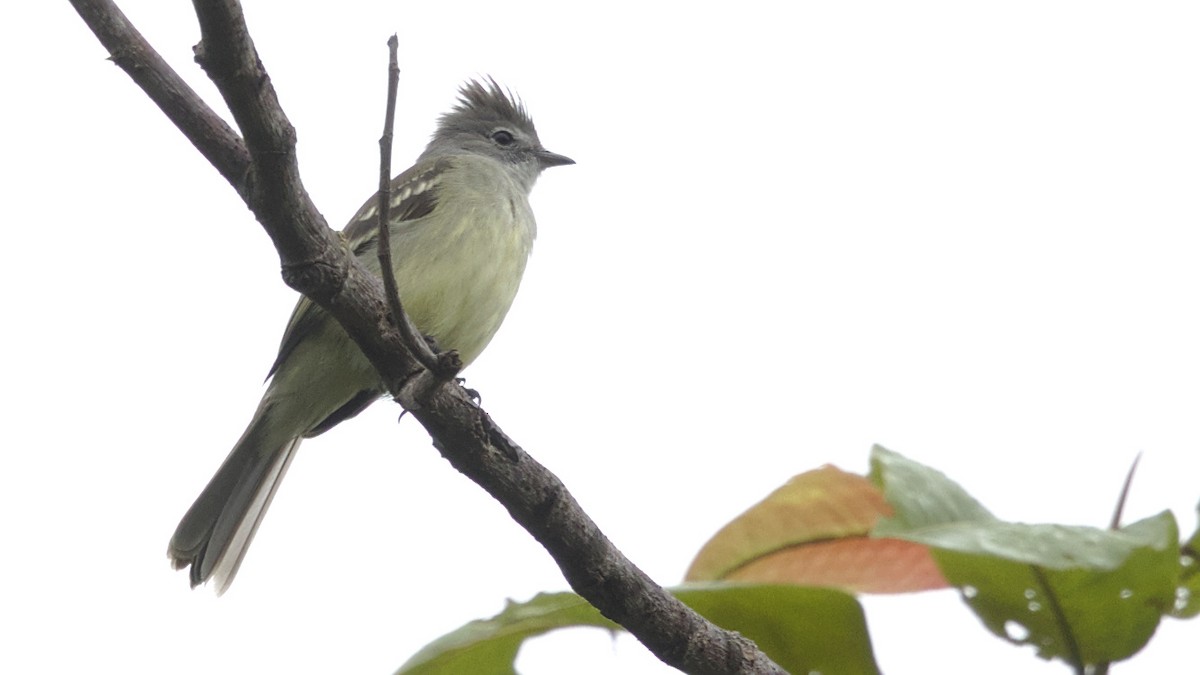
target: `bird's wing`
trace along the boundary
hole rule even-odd
[[[403,230],[406,225],[432,213],[437,208],[440,179],[451,163],[452,159],[443,157],[428,163],[418,163],[392,180],[389,215],[393,236],[397,229]],[[268,378],[276,372],[298,344],[307,337],[324,321],[328,319],[327,314],[307,297],[301,297],[284,332],[278,355],[268,374]],[[374,253],[378,232],[378,192],[365,202],[341,233],[342,239],[356,257]]]

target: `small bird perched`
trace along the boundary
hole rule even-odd
[[[418,161],[392,181],[389,228],[394,272],[403,307],[418,329],[443,348],[457,350],[464,365],[470,364],[490,342],[513,302],[537,231],[528,196],[538,176],[546,168],[575,163],[570,158],[545,150],[523,105],[491,79],[464,84],[455,107],[441,117],[435,133]],[[302,439],[320,434],[365,409],[387,391],[379,375],[336,320],[308,299],[301,297],[286,328],[265,394],[241,438],[180,522],[170,542],[168,554],[176,570],[189,566],[192,587],[214,579],[218,595],[228,588]],[[376,196],[362,206],[342,233],[358,260],[378,275]]]

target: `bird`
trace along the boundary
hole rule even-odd
[[[528,197],[540,173],[547,168],[575,163],[571,158],[545,150],[523,102],[489,76],[462,84],[455,105],[438,119],[435,132],[414,165],[391,180],[389,230],[394,272],[402,305],[416,327],[442,349],[456,349],[465,367],[477,358],[498,330],[516,295],[537,232]],[[300,298],[286,327],[263,396],[243,434],[178,525],[169,543],[168,555],[175,570],[188,568],[192,588],[211,581],[219,596],[231,585],[261,522],[302,441],[316,436],[363,411],[387,392],[377,372],[335,319],[305,296]],[[379,274],[377,194],[365,202],[341,233],[346,246],[372,273]]]

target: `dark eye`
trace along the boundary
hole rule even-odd
[[[514,136],[508,130],[497,130],[490,135],[493,141],[502,146],[511,146],[515,141]]]

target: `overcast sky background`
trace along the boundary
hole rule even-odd
[[[466,78],[489,73],[524,96],[546,146],[579,162],[544,174],[533,195],[540,236],[520,295],[502,331],[466,376],[504,430],[557,473],[616,544],[661,583],[678,583],[696,550],[723,524],[795,474],[828,463],[863,472],[874,442],[946,471],[1003,519],[1104,526],[1134,454],[1145,453],[1126,511],[1129,520],[1172,508],[1190,534],[1200,493],[1200,198],[1200,5],[1156,2],[528,3],[346,2],[337,4],[249,1],[245,10],[261,56],[297,131],[306,189],[336,228],[374,191],[385,89],[387,36],[398,31],[402,72],[394,167],[407,167]],[[487,497],[440,458],[416,423],[385,403],[303,447],[231,591],[218,600],[170,569],[164,554],[171,531],[249,421],[296,295],[282,284],[271,243],[233,192],[116,66],[66,2],[27,3],[0,26],[4,81],[5,325],[0,361],[5,430],[0,466],[0,516],[3,533],[0,672],[388,673],[438,635],[566,582],[546,554]],[[953,592],[864,599],[877,656],[886,673],[1066,673],[990,636]],[[522,673],[670,673],[632,640],[584,630],[533,642],[518,661]],[[189,2],[120,2],[151,43],[219,110],[221,100],[190,57],[199,34]],[[1176,672],[1192,656],[1198,624],[1169,621],[1121,674]]]

